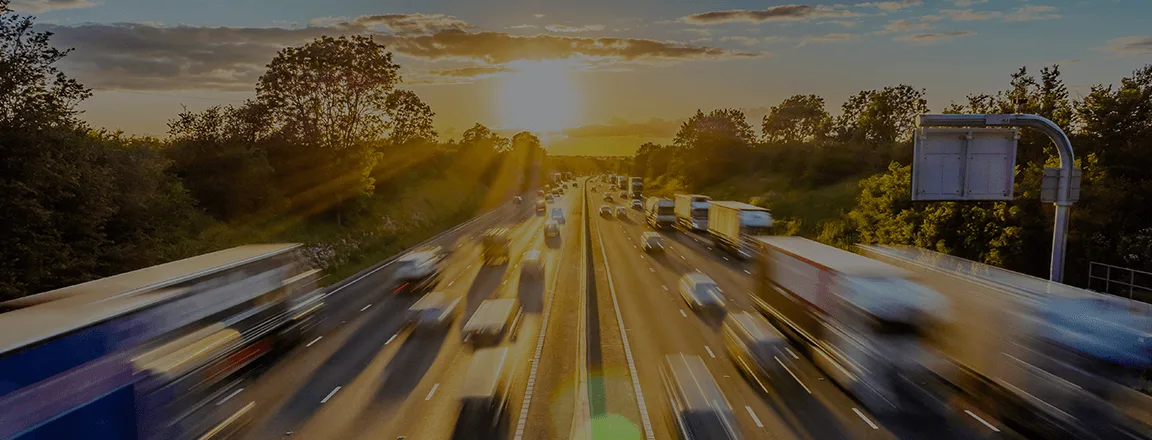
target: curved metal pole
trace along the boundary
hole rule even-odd
[[[1055,206],[1055,218],[1053,230],[1052,253],[1050,263],[1050,280],[1058,282],[1062,281],[1068,224],[1072,202],[1070,198],[1071,192],[1071,179],[1073,171],[1075,156],[1070,140],[1060,127],[1049,119],[1037,115],[1021,114],[932,114],[919,116],[918,122],[921,127],[966,127],[989,126],[1018,126],[1035,128],[1047,135],[1057,146],[1060,162],[1060,175]]]

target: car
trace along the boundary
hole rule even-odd
[[[604,202],[605,201],[612,202],[613,200],[612,196],[611,195],[606,193],[603,197]]]
[[[552,203],[554,202],[554,198],[553,195],[549,194],[550,195],[545,196],[545,199],[546,203]]]
[[[663,252],[664,250],[663,239],[657,232],[644,232],[641,237],[641,241],[643,249],[646,252],[652,253]]]
[[[471,362],[465,373],[459,392],[459,404],[460,410],[452,435],[452,439],[482,439],[497,438],[509,417],[507,409],[511,400],[512,389],[510,376],[515,369],[509,356],[507,347],[480,348],[473,353]]]
[[[573,188],[578,187],[578,184],[575,182],[573,182],[572,185]]]
[[[544,235],[547,239],[547,237],[559,237],[560,235],[559,223],[555,220],[551,219],[546,222],[544,228]]]
[[[520,262],[522,276],[526,276],[536,278],[541,278],[545,272],[545,264],[540,250],[531,250],[526,252]]]
[[[642,210],[644,209],[642,200],[637,199],[633,199],[631,203],[631,206],[633,209]]]
[[[517,204],[521,204],[523,201],[522,197],[520,196],[514,196],[513,199],[513,203]]]
[[[599,209],[599,214],[602,216],[612,216],[612,208],[608,205],[602,205]]]
[[[627,216],[627,212],[625,208],[621,206],[617,206],[615,210],[615,215],[618,217],[625,217]]]
[[[620,198],[625,199],[629,196],[628,195],[626,191],[620,191],[618,195]]]
[[[556,221],[557,223],[561,224],[565,224],[565,219],[563,211],[561,208],[553,208],[551,214],[552,219]]]
[[[457,296],[453,296],[441,291],[434,291],[425,295],[409,308],[409,315],[408,324],[415,330],[441,330],[450,326],[455,319],[461,298]]]
[[[536,202],[535,210],[538,215],[544,215],[547,209],[547,202],[543,199],[541,199]]]
[[[742,438],[737,432],[738,426],[731,406],[700,356],[681,353],[666,355],[660,366],[660,374],[675,421],[675,425],[680,434],[680,438],[717,440]]]
[[[568,185],[567,184],[563,184],[562,187],[563,189],[567,189],[568,187]]]
[[[537,193],[537,198],[544,198],[546,194],[544,190],[538,190]]]
[[[438,263],[443,259],[444,255],[440,247],[429,247],[416,250],[397,259],[394,265],[394,277],[398,284],[392,289],[393,294],[422,294],[430,291],[439,283],[441,276],[441,271]]]
[[[615,184],[611,184],[613,185],[610,185],[609,190],[613,191],[617,190],[617,186]]]
[[[722,338],[730,359],[745,377],[758,383],[765,383],[769,378],[770,372],[775,371],[778,364],[774,358],[777,353],[783,353],[789,344],[784,336],[759,314],[745,311],[727,315],[721,327]]]
[[[722,293],[715,281],[703,273],[695,272],[691,272],[682,276],[679,283],[679,291],[682,298],[692,310],[703,312],[717,312],[723,310],[725,306],[725,302],[723,298]]]

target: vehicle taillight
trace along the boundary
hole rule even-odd
[[[397,293],[399,292],[408,286],[409,283],[405,283],[401,285],[394,290],[393,293]]]

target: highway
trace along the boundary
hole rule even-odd
[[[786,349],[775,357],[781,367],[764,380],[744,377],[727,354],[717,320],[704,319],[689,309],[677,292],[678,278],[696,270],[713,278],[723,291],[729,311],[753,310],[750,298],[754,284],[749,266],[713,249],[708,238],[680,231],[663,230],[667,251],[662,254],[645,254],[639,236],[647,230],[642,211],[629,209],[624,217],[597,215],[600,205],[618,206],[580,180],[580,189],[570,189],[548,208],[561,207],[567,215],[559,239],[544,239],[545,216],[533,214],[530,199],[521,205],[507,204],[430,241],[453,251],[441,264],[444,276],[437,289],[463,298],[463,308],[447,333],[415,335],[403,330],[406,309],[418,298],[391,294],[395,283],[387,263],[368,270],[330,288],[323,331],[229,398],[257,403],[247,438],[450,439],[460,407],[457,396],[473,350],[460,338],[460,327],[484,298],[519,297],[525,313],[513,336],[504,338],[514,369],[504,439],[661,439],[677,437],[659,368],[664,355],[682,353],[701,357],[728,400],[744,438],[789,439],[1018,438],[990,417],[956,404],[956,416],[925,420],[892,419],[873,415],[838,388],[796,350]],[[510,227],[510,260],[506,265],[482,266],[477,235],[491,227]],[[547,267],[543,281],[521,281],[519,261],[526,250],[543,250]]]

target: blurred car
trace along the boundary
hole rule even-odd
[[[615,210],[615,215],[618,217],[626,217],[627,213],[626,209],[622,206],[618,206]]]
[[[545,222],[544,229],[544,235],[546,238],[553,237],[560,237],[560,231],[558,221],[551,219]]]
[[[609,190],[613,191],[617,190],[617,186],[615,184],[611,184],[609,188]]]
[[[507,228],[494,228],[484,231],[481,239],[483,260],[485,265],[491,264],[495,262],[507,260],[509,253],[509,238],[510,230]]]
[[[554,208],[551,213],[551,218],[560,224],[565,224],[565,219],[563,211],[561,208]]]
[[[463,336],[465,341],[471,343],[475,346],[490,345],[498,345],[506,334],[514,334],[519,324],[522,310],[517,299],[513,298],[504,298],[502,299],[490,299],[482,301],[472,316],[462,327]]]
[[[455,319],[460,298],[441,291],[434,291],[427,294],[410,307],[408,323],[416,330],[425,330],[444,329],[450,326]]]
[[[542,215],[546,212],[547,208],[547,202],[543,199],[539,199],[541,200],[537,200],[535,210],[537,214]]]
[[[709,276],[696,272],[691,272],[682,276],[679,283],[679,290],[682,298],[693,310],[700,311],[714,311],[723,310],[725,303],[722,296],[721,291],[715,282]]]
[[[645,252],[651,253],[664,251],[663,239],[657,232],[644,232],[641,237],[642,247]]]
[[[568,185],[567,184],[563,184],[562,187],[563,189],[567,189],[568,187]]]
[[[644,209],[643,203],[641,200],[637,199],[633,199],[631,203],[631,206],[633,209],[642,210]]]
[[[544,198],[546,194],[544,190],[543,191],[542,189],[537,191],[537,198]]]
[[[741,439],[731,406],[700,356],[679,353],[665,356],[660,368],[661,378],[669,400],[676,426],[681,438],[706,440],[719,439]]]
[[[517,204],[521,204],[523,201],[522,197],[520,196],[514,196],[513,199],[513,203]]]
[[[453,440],[498,438],[502,426],[509,417],[506,412],[510,398],[511,388],[510,373],[514,368],[508,356],[508,347],[477,349],[466,372],[459,392],[460,410],[452,436]]]
[[[621,199],[626,199],[628,196],[627,192],[625,191],[620,191],[618,195]]]
[[[549,194],[545,196],[545,199],[546,203],[553,203],[554,201],[554,196],[551,194]]]
[[[777,354],[782,355],[788,343],[784,336],[761,316],[751,312],[743,311],[727,315],[722,325],[721,331],[725,346],[730,358],[738,369],[749,378],[758,383],[764,383],[768,378],[768,372],[778,364],[773,360]]]
[[[611,195],[606,193],[603,197],[604,202],[605,201],[612,202],[613,200],[612,196]]]
[[[543,259],[542,254],[539,250],[532,250],[525,253],[520,263],[522,275],[537,278],[543,277],[545,270],[545,263]]]
[[[441,277],[441,271],[438,263],[443,259],[444,254],[439,246],[422,248],[400,257],[394,264],[394,275],[397,285],[393,290],[394,294],[424,293],[429,291],[437,285]]]
[[[610,206],[606,205],[602,205],[599,209],[599,214],[602,216],[611,216],[612,214],[612,209]]]
[[[578,187],[578,184],[575,182],[573,182],[572,185],[573,188]]]

